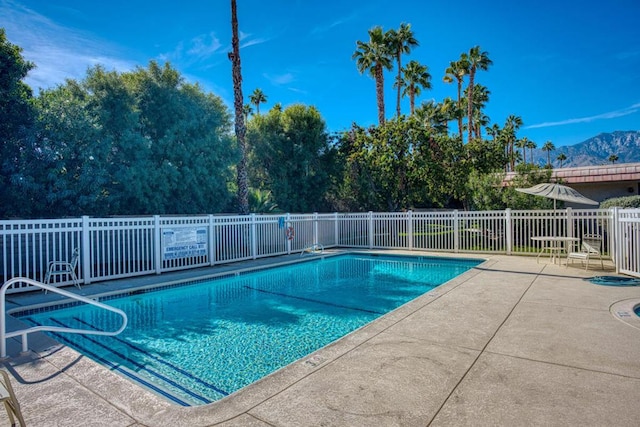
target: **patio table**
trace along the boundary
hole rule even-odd
[[[537,257],[537,262],[539,262],[539,258],[545,251],[549,251],[550,256],[550,260],[555,263],[557,258],[558,264],[560,263],[560,255],[563,251],[567,254],[566,245],[569,243],[578,242],[581,240],[577,237],[555,236],[533,236],[530,240],[544,242],[540,251]]]

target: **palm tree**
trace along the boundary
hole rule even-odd
[[[232,28],[232,52],[229,52],[228,56],[232,63],[232,75],[234,91],[234,103],[235,117],[234,124],[237,141],[241,156],[237,168],[237,195],[240,214],[244,215],[249,214],[248,189],[247,158],[247,150],[245,138],[246,130],[246,126],[244,120],[242,85],[241,63],[240,58],[238,30],[237,7],[236,0],[231,0]]]
[[[494,124],[490,127],[486,127],[485,130],[487,134],[492,136],[494,141],[496,140],[501,130],[499,126],[500,125]]]
[[[424,102],[416,109],[415,114],[416,117],[425,128],[432,129],[438,133],[445,132],[447,128],[446,124],[447,120],[443,115],[441,105],[432,100]]]
[[[463,137],[462,132],[463,132],[461,100],[462,84],[464,80],[464,76],[467,74],[468,68],[466,60],[462,56],[461,59],[457,61],[451,61],[449,67],[445,71],[445,75],[442,80],[447,83],[451,83],[455,80],[457,83],[457,101],[459,113],[458,117],[458,127],[461,141]]]
[[[261,89],[258,88],[257,87],[249,97],[250,103],[256,106],[256,115],[260,115],[259,109],[259,105],[262,103],[266,103],[267,102],[267,98],[265,94],[263,93]]]
[[[402,85],[404,81],[401,76],[402,68],[401,58],[402,54],[406,54],[410,53],[411,49],[419,45],[418,41],[414,37],[410,24],[402,23],[397,31],[392,29],[387,32],[386,36],[388,40],[390,51],[395,57],[397,63],[398,71],[396,80],[397,90],[397,105],[396,109],[397,117],[401,116],[401,97]]]
[[[612,164],[616,164],[614,163],[620,158],[617,155],[613,154],[612,154],[608,157],[608,162],[609,160]]]
[[[251,105],[252,104],[244,104],[243,107],[243,111],[245,122],[248,120],[248,116],[252,114],[253,113],[253,109]]]
[[[376,93],[379,124],[383,124],[385,120],[384,91],[384,69],[390,70],[392,67],[391,54],[388,41],[380,26],[376,26],[368,31],[369,37],[369,43],[357,41],[357,49],[351,58],[356,60],[356,65],[359,72],[363,75],[367,70],[374,79],[376,83]]]
[[[468,65],[468,72],[469,76],[467,100],[468,102],[468,142],[471,142],[473,127],[473,119],[472,115],[473,105],[473,95],[475,75],[478,70],[487,70],[492,63],[492,62],[488,57],[488,53],[480,51],[480,46],[474,46],[469,50],[468,54],[463,54],[464,57]]]
[[[528,141],[528,137],[523,137],[523,138],[516,141],[515,144],[516,147],[521,149],[523,163],[526,164],[526,145]]]
[[[457,106],[456,102],[450,97],[446,97],[440,104],[440,111],[444,120],[445,120],[445,126],[448,135],[448,122],[458,117],[458,113]]]
[[[530,159],[532,166],[534,163],[534,158],[533,151],[536,147],[537,149],[537,145],[534,141],[528,140],[527,140],[525,149],[526,148],[528,148],[530,151]]]
[[[557,158],[557,159],[560,163],[559,168],[562,168],[563,166],[563,162],[568,159],[564,153],[560,153]]]
[[[503,141],[506,145],[507,159],[508,157],[510,165],[510,169],[512,172],[515,168],[515,164],[514,145],[516,141],[516,132],[523,124],[522,118],[514,115],[509,115],[506,120],[505,125],[502,130],[503,136]]]
[[[426,65],[422,65],[418,62],[412,59],[403,70],[403,84],[404,88],[403,92],[403,96],[409,96],[410,104],[410,115],[413,115],[415,110],[415,97],[421,94],[422,88],[427,89],[431,89],[431,76]]]
[[[551,169],[550,152],[555,150],[556,149],[554,145],[551,141],[546,141],[542,148],[542,150],[547,152],[547,167]]]

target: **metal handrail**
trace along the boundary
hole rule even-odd
[[[41,331],[62,332],[80,334],[84,334],[108,336],[114,336],[119,334],[126,328],[128,321],[126,313],[121,310],[99,302],[92,299],[69,292],[50,285],[39,282],[32,279],[21,277],[16,277],[5,282],[0,289],[0,358],[6,358],[7,347],[6,340],[13,337],[22,336],[22,352],[28,351],[28,334]],[[51,326],[37,326],[6,333],[6,318],[5,297],[6,289],[16,283],[23,283],[62,295],[115,313],[119,315],[123,318],[123,322],[120,328],[115,331],[99,331]]]

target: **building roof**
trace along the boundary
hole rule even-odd
[[[567,184],[597,183],[608,182],[635,181],[640,181],[640,163],[624,163],[618,164],[592,166],[587,166],[553,169],[552,180],[560,180]],[[515,175],[515,172],[508,172],[504,180],[506,182],[511,181]]]

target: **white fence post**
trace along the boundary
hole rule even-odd
[[[250,214],[251,224],[250,229],[251,237],[250,235],[251,241],[251,255],[253,259],[257,259],[257,233],[256,216],[255,212]]]
[[[506,247],[506,254],[511,255],[513,247],[512,221],[511,211],[510,207],[505,210],[505,222],[504,227],[506,242],[505,241]]]
[[[334,214],[334,241],[336,246],[339,246],[340,242],[339,237],[339,215],[336,211]]]
[[[285,230],[285,232],[288,227],[292,227],[292,225],[290,221],[290,213],[286,213]],[[291,255],[291,252],[292,240],[291,240],[287,238],[287,254]]]
[[[162,271],[162,241],[161,237],[160,216],[158,215],[154,215],[154,233],[155,257],[154,262],[156,274],[160,275]]]
[[[81,245],[80,252],[81,250],[82,270],[82,276],[79,280],[85,284],[90,284],[92,275],[91,266],[91,255],[92,251],[90,246],[91,238],[89,218],[88,216],[82,216],[82,224]]]
[[[369,210],[368,217],[368,224],[369,244],[369,249],[373,249],[374,243],[374,237],[373,216],[373,212]]]
[[[460,232],[459,231],[459,221],[458,210],[454,210],[453,212],[454,230],[454,253],[458,253],[459,251]]]
[[[314,225],[313,234],[313,244],[316,245],[318,244],[318,236],[319,232],[318,219],[318,213],[314,211],[313,216]]]
[[[215,220],[213,215],[209,213],[208,217],[209,217],[208,223],[209,222],[208,230],[209,234],[208,238],[209,252],[209,260],[211,266],[215,265],[216,261],[216,256],[215,237]]]
[[[407,245],[409,250],[413,250],[413,221],[412,212],[410,209],[407,213],[407,240],[408,238]]]

